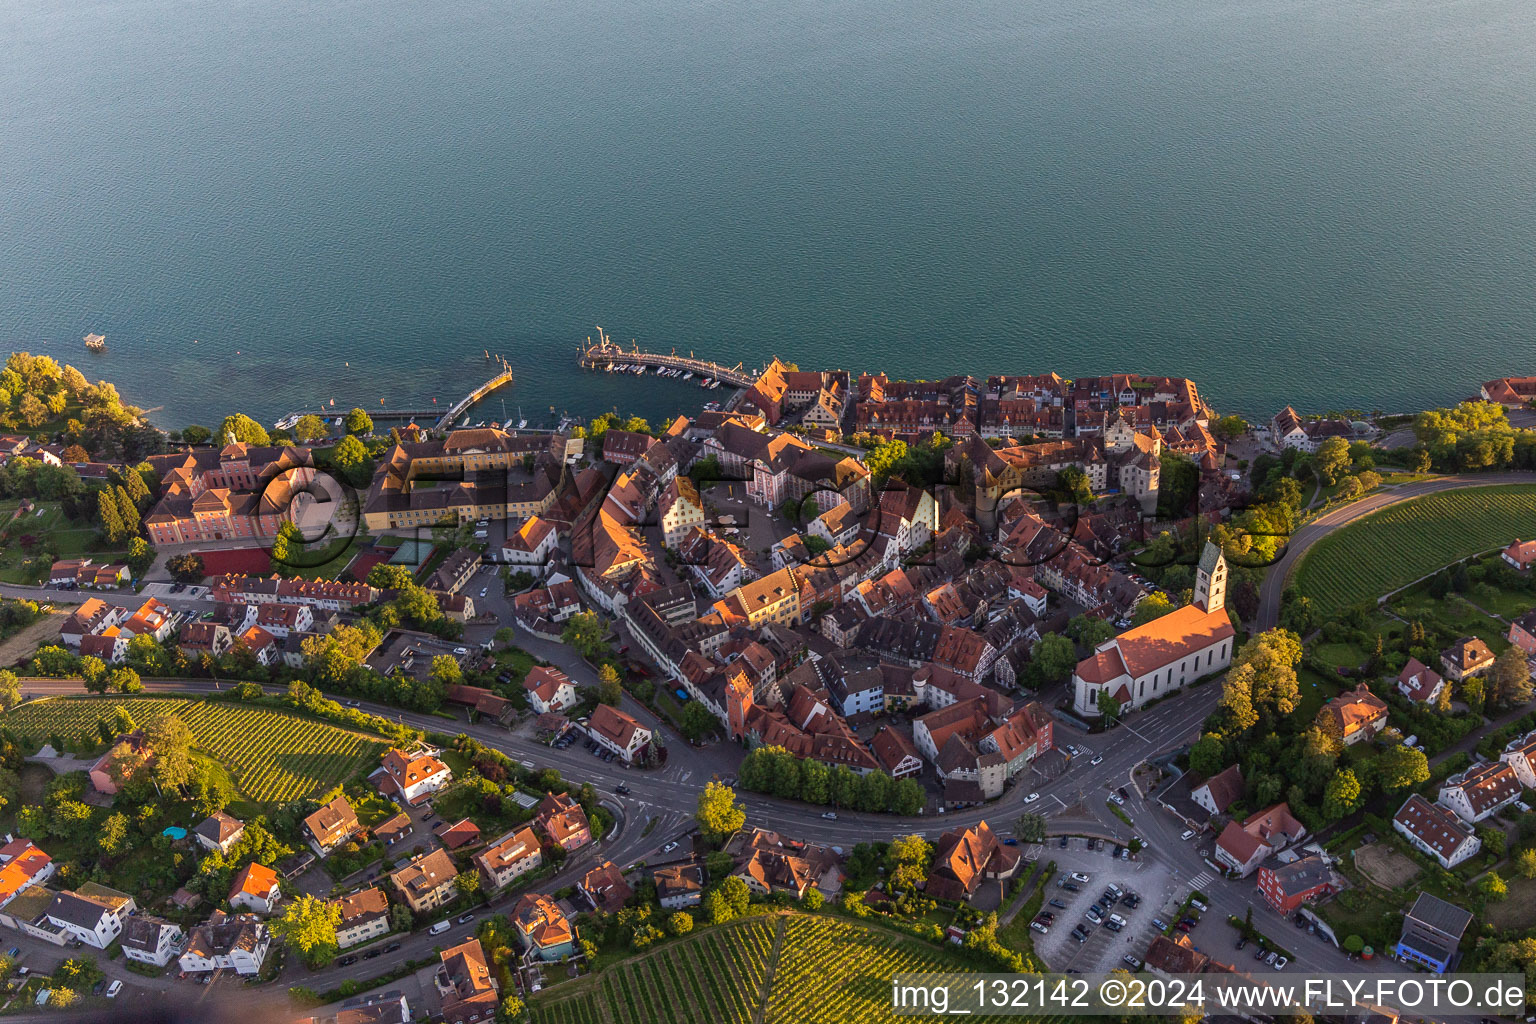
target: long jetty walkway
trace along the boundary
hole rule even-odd
[[[513,374],[509,364],[502,360],[502,370],[497,374],[464,397],[438,420],[435,429],[446,430],[456,418],[489,393],[512,381]]]
[[[626,349],[606,339],[582,348],[580,354],[580,366],[590,369],[604,369],[614,364],[642,365],[692,371],[697,377],[714,379],[738,388],[751,388],[760,374],[744,367],[740,362],[732,367],[692,357],[643,351],[636,348]]]

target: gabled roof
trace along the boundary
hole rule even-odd
[[[1222,813],[1244,794],[1245,782],[1239,765],[1233,764],[1216,775],[1192,787],[1192,791],[1203,787],[1207,788],[1218,813]]]
[[[1442,857],[1448,860],[1467,842],[1475,838],[1472,828],[1446,808],[1430,802],[1416,792],[1407,799],[1394,817],[1395,822]]]
[[[235,895],[244,894],[258,897],[265,900],[278,888],[278,877],[274,870],[253,862],[245,867],[235,877],[230,894],[231,900]]]
[[[194,833],[199,836],[219,845],[225,844],[241,832],[244,827],[244,823],[222,811],[217,811],[194,827]]]

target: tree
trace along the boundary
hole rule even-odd
[[[54,985],[51,989],[46,1003],[52,1008],[66,1008],[74,1004],[78,997],[73,990],[65,986]]]
[[[478,869],[471,868],[456,876],[453,884],[458,893],[466,898],[472,898],[479,891],[481,884],[481,877]]]
[[[459,684],[463,678],[462,669],[458,660],[453,655],[436,655],[432,660],[430,675],[432,679],[445,688]]]
[[[1517,871],[1523,878],[1530,879],[1536,878],[1536,850],[1528,848],[1523,850],[1516,856],[1514,864]]]
[[[1077,615],[1068,622],[1067,633],[1081,645],[1091,650],[1116,634],[1112,624],[1101,618],[1085,615]]]
[[[702,832],[713,837],[724,837],[742,828],[745,822],[745,810],[737,800],[734,789],[712,780],[699,795],[695,818]]]
[[[1360,783],[1352,770],[1346,768],[1338,770],[1325,788],[1323,807],[1323,814],[1331,820],[1337,820],[1354,811],[1361,803],[1362,791]]]
[[[1099,712],[1105,719],[1117,720],[1121,709],[1121,701],[1112,694],[1107,687],[1099,691],[1097,699],[1097,707]]]
[[[717,889],[733,912],[733,916],[739,917],[745,914],[749,908],[751,893],[744,880],[733,875],[728,877],[721,882]]]
[[[202,557],[197,554],[184,554],[172,556],[167,559],[166,567],[174,579],[181,583],[194,584],[202,580],[206,574]]]
[[[106,489],[97,492],[97,517],[104,539],[109,543],[114,545],[123,543],[129,535],[127,528],[123,520],[113,492]]]
[[[681,936],[689,933],[693,929],[694,920],[691,915],[683,911],[677,911],[667,918],[667,929],[673,936]]]
[[[1313,467],[1326,485],[1333,485],[1343,473],[1347,472],[1351,464],[1348,441],[1338,437],[1330,437],[1321,443],[1313,457]]]
[[[103,823],[97,839],[97,843],[103,851],[110,855],[115,855],[123,849],[127,837],[129,822],[127,816],[119,812],[108,817]]]
[[[598,690],[598,699],[600,703],[616,707],[620,705],[623,694],[622,686],[618,672],[611,664],[605,662],[599,667],[598,676],[599,683]],[[695,701],[690,707],[698,706]]]
[[[127,693],[141,693],[143,689],[139,674],[131,668],[121,667],[111,671],[106,680],[108,688],[114,692]]]
[[[225,417],[218,427],[216,433],[216,443],[222,445],[231,440],[255,446],[267,446],[271,444],[270,437],[264,426],[242,413],[237,413]],[[186,437],[185,430],[182,436]]]
[[[1251,668],[1241,671],[1230,671],[1223,682],[1223,692],[1219,703],[1225,711],[1230,722],[1234,733],[1244,733],[1258,723],[1259,716],[1254,704]]]
[[[1487,900],[1491,902],[1503,900],[1508,894],[1508,887],[1504,880],[1496,873],[1490,871],[1480,882],[1478,888]]]
[[[1517,646],[1510,646],[1496,657],[1491,680],[1491,696],[1495,703],[1507,706],[1529,703],[1532,697],[1532,683],[1525,651]]]
[[[18,676],[10,670],[0,670],[0,712],[10,711],[21,702],[21,690]]]
[[[801,900],[802,907],[808,911],[814,912],[820,910],[823,906],[825,902],[825,898],[819,890],[813,886],[808,888]]]
[[[293,429],[294,436],[300,441],[309,441],[326,437],[328,432],[325,422],[321,417],[313,414],[308,414],[299,418]]]
[[[350,478],[360,477],[371,465],[371,459],[367,449],[356,436],[349,434],[338,442],[331,451],[331,461]]]
[[[1477,834],[1483,846],[1483,850],[1497,859],[1502,858],[1506,852],[1507,844],[1507,836],[1502,827],[1491,826],[1477,828]]]
[[[1285,629],[1273,629],[1250,638],[1243,644],[1234,657],[1228,679],[1243,674],[1255,713],[1269,712],[1279,716],[1290,715],[1300,703],[1299,682],[1295,670],[1301,661],[1303,650],[1299,636]]]
[[[888,804],[890,813],[902,816],[914,816],[922,813],[926,805],[926,794],[921,785],[914,779],[907,777],[896,781],[891,788]]]
[[[18,414],[24,425],[29,428],[36,428],[48,419],[49,410],[44,403],[34,395],[30,393],[23,395],[18,405]]]
[[[1019,816],[1015,822],[1015,836],[1022,842],[1036,843],[1044,840],[1046,833],[1046,820],[1043,815],[1032,813],[1026,813]]]
[[[523,1018],[525,1011],[524,1003],[518,996],[509,994],[502,999],[498,1007],[496,1016],[497,1024],[513,1024]]]
[[[1043,679],[1047,682],[1057,682],[1067,677],[1076,666],[1078,661],[1074,645],[1067,637],[1054,633],[1048,632],[1041,637],[1032,652],[1034,664],[1038,665]]]
[[[1462,679],[1459,684],[1460,698],[1474,714],[1482,715],[1485,705],[1485,689],[1483,680],[1476,676],[1469,676]]]
[[[1422,750],[1400,746],[1389,746],[1380,756],[1377,762],[1378,779],[1382,790],[1389,793],[1420,784],[1428,779],[1430,774],[1426,756]]]
[[[325,964],[335,955],[338,945],[336,930],[341,921],[341,911],[337,905],[308,894],[302,894],[288,903],[282,916],[271,921],[270,928],[274,935],[286,941],[303,956],[308,966],[315,969]]]
[[[153,562],[155,555],[149,544],[143,537],[136,536],[130,539],[128,549],[128,562],[131,573],[135,576],[142,576]]]
[[[192,736],[185,722],[174,715],[160,714],[148,720],[144,728],[145,739],[154,755],[153,766],[155,780],[163,790],[176,787],[187,781],[192,775],[192,763],[191,754]]]
[[[344,427],[349,435],[368,434],[373,433],[373,422],[367,413],[360,407],[355,407],[347,413],[344,422]]]
[[[718,723],[713,714],[697,700],[688,702],[684,707],[680,717],[680,728],[686,739],[697,741],[713,731]]]
[[[1149,594],[1137,604],[1132,616],[1132,627],[1143,625],[1175,610],[1173,603],[1162,592],[1154,592]]]
[[[892,887],[905,892],[915,892],[927,878],[931,861],[932,847],[922,836],[908,835],[894,838],[887,851],[886,862]]]
[[[583,612],[572,616],[568,619],[562,633],[562,642],[571,647],[584,657],[591,659],[608,650],[606,639],[608,632],[607,624],[595,612]]]
[[[1206,778],[1210,778],[1224,769],[1226,760],[1225,747],[1221,737],[1214,733],[1206,732],[1191,746],[1189,756],[1189,767],[1191,771]]]

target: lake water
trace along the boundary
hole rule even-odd
[[[81,0],[63,5],[0,1],[0,347],[46,352],[112,381],[169,427],[245,409],[266,421],[301,405],[446,405],[489,373],[483,350],[506,355],[518,376],[487,413],[667,412],[698,407],[700,393],[677,383],[581,373],[574,350],[601,323],[615,338],[757,364],[769,352],[810,365],[929,377],[954,372],[1139,370],[1193,376],[1218,408],[1267,417],[1280,405],[1405,409],[1462,398],[1489,376],[1536,372],[1536,24],[1528,0],[956,0],[764,0],[760,3],[459,0],[439,5],[378,0]],[[107,334],[106,354],[83,352],[84,333]]]

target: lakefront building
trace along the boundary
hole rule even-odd
[[[1208,542],[1199,564],[1192,603],[1126,632],[1102,644],[1094,654],[1079,663],[1073,675],[1074,709],[1078,715],[1100,716],[1102,695],[1114,700],[1121,712],[1138,709],[1150,701],[1180,689],[1201,677],[1228,668],[1233,653],[1235,631],[1224,607],[1228,566],[1219,548]]]

